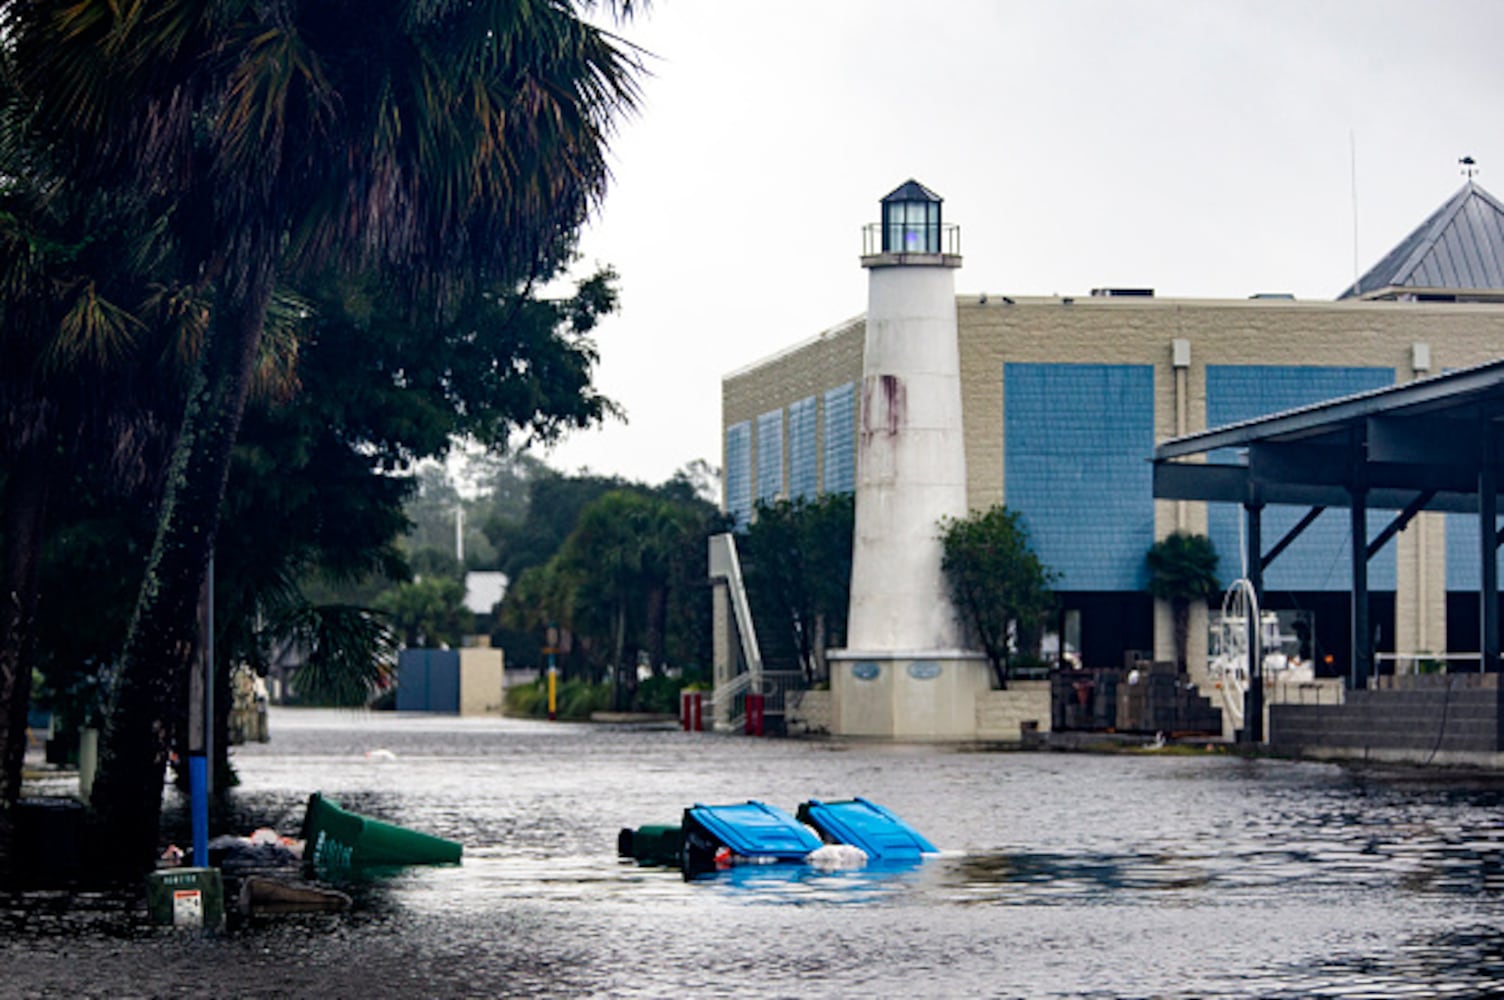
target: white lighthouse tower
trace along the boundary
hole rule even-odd
[[[882,199],[882,222],[867,229],[862,265],[869,273],[855,505],[855,528],[847,649],[831,652],[835,732],[846,734],[925,739],[965,739],[976,734],[976,695],[990,687],[986,663],[980,653],[963,649],[962,634],[941,571],[940,522],[967,515],[966,477],[960,387],[954,273],[961,265],[957,227],[942,223],[940,197],[912,179]]]

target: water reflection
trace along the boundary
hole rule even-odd
[[[1020,852],[1002,853],[977,852],[958,859],[952,864],[941,868],[946,874],[944,885],[961,893],[956,897],[975,902],[1027,903],[1056,902],[1097,896],[1103,892],[1200,889],[1212,879],[1210,873],[1190,859],[1158,855],[1068,855]]]
[[[682,878],[702,890],[713,889],[725,897],[746,903],[847,905],[870,904],[913,891],[922,881],[925,861],[872,863],[862,868],[834,871],[793,864],[735,865],[722,870],[682,873]]]

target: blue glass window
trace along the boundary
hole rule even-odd
[[[789,468],[789,493],[791,498],[806,498],[813,499],[818,491],[816,418],[817,414],[817,399],[811,395],[788,406]]]
[[[751,428],[749,422],[743,421],[727,428],[725,434],[725,475],[724,479],[725,511],[734,517],[739,528],[749,523],[752,511],[751,468]]]
[[[848,382],[825,392],[823,396],[824,418],[822,439],[823,451],[823,491],[832,494],[848,494],[854,492],[856,483],[855,460],[855,383]]]
[[[757,419],[756,497],[759,501],[771,503],[783,495],[783,413],[781,409],[762,414]]]

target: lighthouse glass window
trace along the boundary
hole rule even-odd
[[[899,253],[938,253],[940,249],[940,204],[936,202],[902,201],[885,204],[886,226],[885,251]]]

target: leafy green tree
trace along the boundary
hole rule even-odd
[[[1154,597],[1168,601],[1171,608],[1177,670],[1186,672],[1191,607],[1194,602],[1203,601],[1221,591],[1216,569],[1220,558],[1208,536],[1177,531],[1154,543],[1145,556],[1150,573],[1149,590]]]
[[[464,585],[451,578],[427,577],[387,590],[375,600],[376,609],[388,615],[402,638],[403,645],[410,648],[447,646],[458,647],[463,636],[469,629],[471,615],[464,605]]]
[[[618,489],[604,494],[581,511],[577,525],[559,551],[560,568],[575,582],[574,616],[577,630],[608,638],[617,709],[626,709],[635,680],[636,652],[663,596],[669,548],[684,525],[677,507],[634,490]]]
[[[778,650],[790,650],[809,682],[825,675],[824,650],[843,644],[849,605],[855,503],[851,494],[824,494],[813,500],[802,498],[757,505],[755,516],[741,543],[748,590],[760,628],[760,642],[764,642],[764,655],[778,657]]]
[[[414,329],[373,321],[369,305],[361,307],[362,323],[351,322],[343,295],[316,294],[302,298],[298,310],[317,331],[303,339],[294,380],[264,380],[265,390],[253,396],[237,443],[216,557],[217,709],[228,711],[227,667],[241,661],[264,671],[276,646],[293,641],[308,655],[308,669],[297,679],[299,694],[329,703],[362,703],[383,679],[389,625],[366,612],[382,589],[412,572],[463,578],[452,551],[422,548],[408,554],[392,543],[406,528],[403,505],[414,480],[372,470],[369,441],[378,441],[391,457],[424,454],[449,445],[449,429],[466,430],[470,412],[489,407],[502,390],[494,380],[466,379],[463,396],[434,378],[398,392],[388,390],[387,365],[400,362],[403,342],[416,336]],[[142,489],[123,495],[124,484],[82,465],[54,511],[56,526],[43,561],[42,593],[56,595],[43,609],[37,666],[45,676],[49,704],[95,690],[112,669],[131,611],[132,581],[138,581],[151,538],[150,499]],[[514,322],[555,324],[558,350],[573,349],[582,305],[565,299],[540,310],[513,310]],[[512,359],[518,340],[538,343],[537,335],[519,338],[488,309],[468,319],[499,358]],[[215,728],[217,789],[231,786],[222,718]],[[445,338],[429,335],[435,369],[446,351]],[[532,469],[538,461],[517,456],[504,463]],[[544,393],[564,398],[569,381]],[[500,462],[491,464],[488,476],[506,475]],[[510,363],[484,367],[510,371]],[[610,302],[592,294],[590,303]]]
[[[552,474],[541,460],[527,452],[479,450],[472,446],[453,449],[445,466],[431,461],[418,469],[419,489],[406,508],[413,525],[403,540],[412,562],[421,552],[441,551],[456,556],[456,527],[462,529],[464,565],[455,567],[460,572],[470,569],[499,569],[499,556],[487,532],[488,524],[520,524],[526,516],[531,485],[540,476]]]
[[[1007,688],[1017,636],[1035,630],[1042,617],[1056,604],[1050,587],[1054,577],[1029,547],[1027,531],[1018,514],[998,504],[983,512],[974,511],[963,519],[945,518],[940,525],[943,546],[942,569],[959,618],[980,643],[991,665],[999,688]]]
[[[442,465],[430,460],[416,469],[417,488],[411,495],[405,509],[411,525],[401,540],[411,563],[417,553],[438,553],[444,555],[449,566],[446,572],[461,574],[465,571],[459,563],[456,541],[457,519],[464,517],[464,501]],[[471,548],[466,544],[465,549],[467,556]]]
[[[708,661],[709,609],[706,587],[706,537],[723,526],[723,517],[709,503],[682,492],[672,481],[654,489],[634,484],[606,491],[584,506],[552,557],[515,575],[503,603],[501,616],[509,660],[522,663],[536,654],[537,639],[551,626],[559,627],[571,653],[564,661],[566,673],[596,675],[601,666],[612,674],[618,707],[626,707],[633,697],[639,652],[645,655],[656,675],[669,664],[692,669]],[[589,477],[549,477],[538,481],[542,494],[571,498],[593,490],[602,481]],[[557,522],[538,519],[544,528]],[[533,539],[548,537],[540,530]]]
[[[713,507],[717,504],[721,491],[721,471],[703,459],[694,459],[676,471],[670,479],[659,487],[659,492],[671,498],[689,502],[697,500]]]
[[[708,539],[710,535],[732,530],[732,520],[693,486],[688,492],[680,488],[684,480],[677,474],[653,491],[662,499],[683,508],[682,531],[669,550],[664,608],[663,648],[654,652],[654,664],[666,663],[676,666],[684,677],[708,675],[712,658],[713,609],[708,590]]]
[[[548,630],[552,628],[559,632],[561,642],[568,641],[568,656],[556,655],[556,664],[564,676],[594,681],[597,677],[583,647],[574,641],[570,629],[574,619],[574,581],[561,569],[557,555],[543,564],[530,567],[510,581],[500,611],[501,630],[496,638],[505,650],[509,663],[542,665]]]
[[[0,34],[13,49],[18,75],[75,184],[115,182],[165,202],[184,223],[184,274],[202,275],[214,301],[160,510],[158,533],[126,645],[102,746],[94,807],[126,857],[149,858],[160,808],[160,763],[167,751],[161,719],[181,697],[191,656],[195,602],[217,531],[220,504],[273,289],[281,276],[377,264],[409,276],[402,284],[432,302],[457,277],[486,270],[507,282],[537,278],[553,264],[607,180],[603,138],[617,113],[634,101],[631,57],[567,3],[483,2],[461,5],[403,2],[250,4],[231,0],[122,5],[110,0],[38,0],[5,7]]]
[[[499,568],[514,582],[528,569],[543,564],[557,554],[577,525],[581,512],[591,503],[608,492],[629,487],[628,483],[620,478],[589,475],[567,476],[545,468],[530,482],[525,514],[520,520],[500,514],[487,520],[484,531],[499,555]]]

